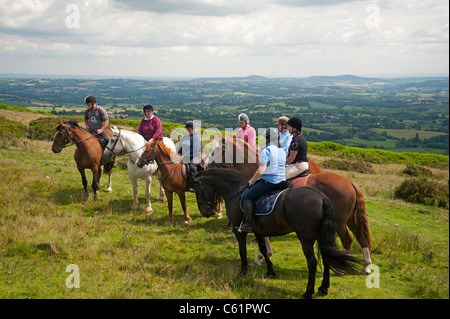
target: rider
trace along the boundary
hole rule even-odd
[[[240,200],[241,205],[244,209],[244,216],[243,223],[236,229],[240,232],[252,233],[253,216],[254,210],[252,201],[260,197],[264,194],[274,190],[281,189],[282,185],[285,180],[285,165],[286,155],[281,147],[278,133],[276,128],[267,128],[264,134],[266,145],[262,150],[259,159],[259,168],[248,182],[249,187],[243,194]]]
[[[198,133],[194,129],[194,125],[193,121],[187,121],[185,125],[188,134],[184,135],[180,141],[177,152],[180,157],[182,157],[183,163],[188,163],[192,177],[197,173],[197,168],[195,164],[201,163],[201,150],[202,144],[201,139]]]
[[[289,147],[289,152],[288,156],[286,160],[286,181],[300,174],[309,168],[307,156],[307,143],[305,137],[301,134],[302,126],[302,122],[300,118],[296,117],[293,117],[288,120],[287,125],[287,129],[293,136],[292,140]]]
[[[238,117],[238,123],[240,124],[241,128],[239,128],[236,137],[245,140],[254,150],[258,149],[256,147],[256,132],[254,128],[249,124],[249,117],[244,113],[240,113]]]
[[[292,136],[289,132],[287,128],[287,123],[289,119],[288,117],[284,116],[283,116],[278,119],[277,123],[278,125],[278,129],[280,133],[280,142],[281,146],[287,155],[289,152],[289,146],[291,142],[292,138]]]
[[[96,97],[90,95],[85,98],[84,102],[87,106],[89,108],[85,110],[84,120],[87,131],[88,130],[95,135],[103,137],[106,143],[108,143],[110,139],[104,130],[109,124],[109,118],[107,112],[101,107],[96,104]]]
[[[138,129],[138,133],[144,137],[146,141],[148,141],[153,138],[154,139],[161,140],[163,139],[162,128],[162,124],[160,119],[153,113],[154,109],[152,105],[147,104],[143,106],[143,110],[145,117],[141,121]]]

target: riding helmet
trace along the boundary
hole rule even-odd
[[[243,113],[242,113],[238,115],[238,122],[249,121],[249,118],[247,114]]]
[[[273,128],[267,128],[264,133],[264,137],[272,142],[274,142],[278,140],[279,138],[279,133],[277,129]]]
[[[147,104],[143,106],[143,111],[145,114],[145,111],[150,110],[148,111],[152,111],[154,110],[152,105],[148,104]]]
[[[293,117],[288,120],[287,125],[288,125],[294,128],[299,132],[301,132],[302,128],[302,122],[300,118],[296,117]]]
[[[95,105],[96,101],[96,98],[94,96],[90,95],[88,96],[86,96],[84,100],[85,105],[86,104],[90,103],[94,103]]]

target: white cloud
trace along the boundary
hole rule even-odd
[[[137,1],[111,0],[69,1],[79,7],[79,28],[69,28],[66,24],[68,2],[59,0],[0,0],[0,68],[4,72],[26,73],[21,63],[9,63],[13,60],[38,58],[46,70],[55,66],[53,73],[58,73],[53,58],[64,59],[81,67],[73,69],[82,74],[89,72],[129,75],[159,71],[163,75],[199,76],[238,73],[270,75],[299,75],[349,73],[366,74],[370,73],[421,72],[448,72],[448,43],[449,37],[448,2],[436,0],[369,0],[365,1],[307,0],[167,0]],[[377,25],[368,24],[368,18],[377,21]],[[367,10],[369,6],[378,10]]]

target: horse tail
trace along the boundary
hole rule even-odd
[[[323,200],[322,209],[323,215],[317,240],[318,241],[319,251],[322,257],[324,264],[327,262],[333,271],[346,274],[358,274],[357,265],[362,265],[363,261],[356,257],[351,256],[338,248],[336,238],[336,216],[334,208],[328,198],[324,196]]]
[[[355,209],[353,215],[356,234],[355,234],[362,248],[368,248],[371,252],[372,244],[371,235],[370,230],[368,224],[368,218],[366,213],[366,209],[365,202],[363,195],[360,189],[357,185],[352,182],[352,185],[355,190],[356,194],[356,202]]]

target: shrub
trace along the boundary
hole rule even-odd
[[[51,140],[54,138],[56,129],[60,123],[58,117],[43,117],[29,122],[29,138],[33,139],[42,140]]]
[[[433,175],[431,171],[431,170],[428,169],[423,167],[414,165],[410,163],[407,163],[405,169],[401,171],[401,173],[416,177],[422,176],[423,177],[430,177]]]
[[[16,138],[20,138],[25,136],[27,131],[27,127],[24,124],[10,120],[3,116],[0,116],[0,137]]]
[[[423,203],[421,204],[436,206],[445,208],[449,209],[449,187],[448,183],[443,185],[435,182],[434,180],[431,180],[424,177],[420,177],[418,178],[414,178],[408,179],[402,182],[401,185],[396,188],[394,194],[396,198],[402,199],[409,202],[416,203]]]
[[[349,171],[355,171],[361,173],[367,173],[371,174],[375,173],[373,167],[370,163],[361,161],[339,160],[329,159],[331,160],[326,160],[321,164],[322,168],[329,169],[333,169]]]

